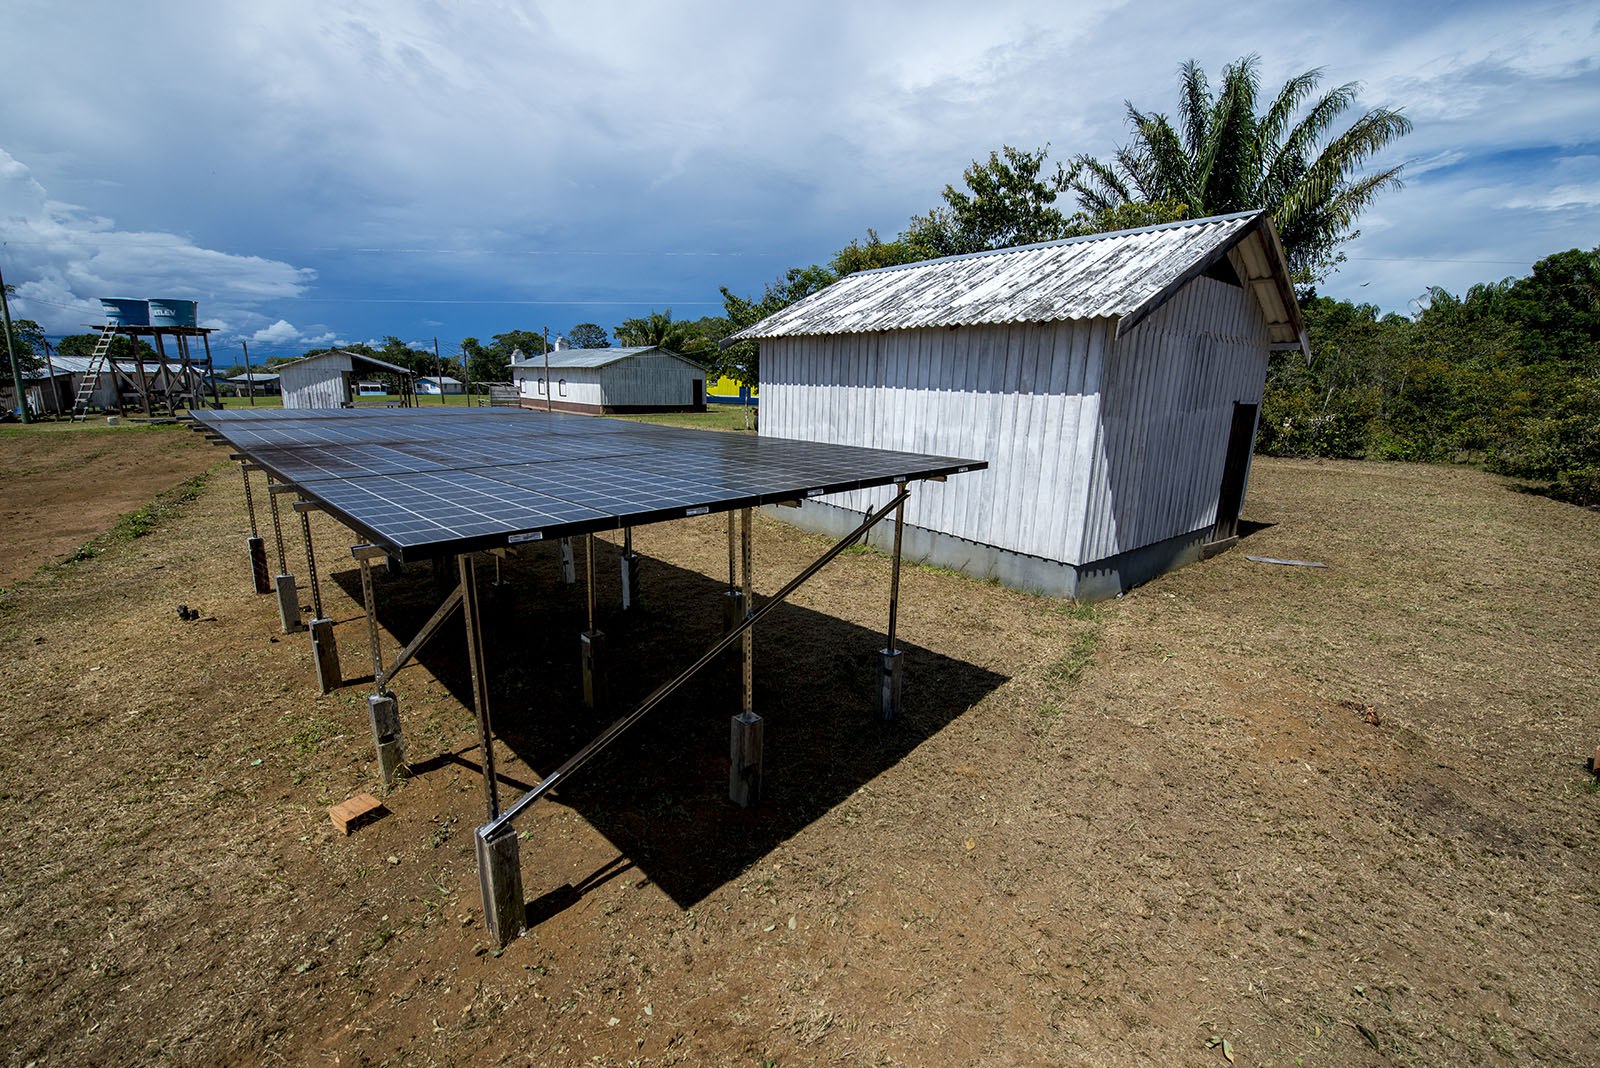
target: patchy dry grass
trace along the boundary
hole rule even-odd
[[[1600,1035],[1595,826],[1600,794],[1582,763],[1600,737],[1592,643],[1600,615],[1600,516],[1520,493],[1475,471],[1403,466],[1257,460],[1247,517],[1267,524],[1236,550],[1101,606],[1071,606],[916,567],[905,569],[906,713],[892,728],[871,723],[869,701],[889,566],[880,553],[846,553],[757,638],[758,706],[767,718],[767,802],[748,814],[724,802],[732,671],[703,681],[521,821],[524,878],[538,926],[499,955],[480,928],[470,830],[484,813],[457,629],[396,681],[416,776],[386,798],[392,814],[347,839],[332,830],[324,808],[375,784],[361,685],[316,696],[303,637],[275,635],[271,603],[249,594],[238,478],[214,478],[142,536],[18,584],[0,624],[0,848],[10,860],[0,890],[0,1063],[362,1062],[400,1064],[1220,1064],[1412,1064],[1587,1063]],[[546,547],[512,562],[510,590],[487,596],[498,762],[513,794],[600,729],[577,696],[575,635],[582,614]],[[720,626],[721,520],[716,518],[637,531],[649,601],[640,621],[603,614],[626,696],[691,658]],[[318,516],[318,550],[348,676],[368,661],[345,538]],[[439,598],[424,567],[379,585],[390,655]],[[760,517],[757,590],[771,590],[822,549],[820,540]],[[1324,561],[1323,570],[1257,565],[1244,554]],[[614,554],[606,546],[602,603],[615,603]],[[203,622],[179,622],[176,602],[203,607]]]

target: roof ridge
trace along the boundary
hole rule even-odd
[[[1267,209],[1253,209],[1234,213],[1181,220],[1113,231],[1105,231],[1054,240],[946,256],[903,264],[891,265],[854,272],[845,278],[922,268],[932,265],[1082,244],[1158,231],[1241,220],[1265,214]]]

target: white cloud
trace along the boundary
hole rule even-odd
[[[25,164],[0,148],[0,230],[17,290],[18,314],[38,320],[50,333],[72,332],[104,319],[98,296],[182,297],[220,306],[225,313],[250,315],[249,309],[263,301],[300,295],[315,276],[315,272],[257,256],[241,256],[206,248],[174,232],[119,229],[112,219],[52,198]]]
[[[302,336],[298,328],[285,320],[280,319],[270,325],[258,330],[250,337],[249,341],[266,344],[284,345],[300,341]]]

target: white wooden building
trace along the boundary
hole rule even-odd
[[[987,471],[919,488],[907,504],[907,552],[912,556],[1021,588],[1088,599],[1110,596],[1199,557],[1236,534],[1270,351],[1307,348],[1281,245],[1267,214],[1244,213],[924,262],[850,275],[733,337],[761,341],[762,434],[987,460]],[[819,498],[779,514],[812,529],[842,533],[884,496],[864,491]]]
[[[631,413],[705,410],[705,370],[699,365],[658,346],[592,349],[555,349],[547,354],[512,360],[511,371],[522,407],[594,414]]]
[[[411,393],[404,385],[412,374],[405,368],[358,353],[344,350],[331,351],[301,358],[276,366],[284,408],[336,408],[352,406],[357,395],[356,382],[379,371],[400,377],[402,396]]]
[[[438,396],[447,394],[452,395],[458,395],[464,393],[464,385],[462,381],[451,376],[424,376],[416,378],[416,392],[420,395]]]

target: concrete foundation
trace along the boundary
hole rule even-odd
[[[341,686],[343,680],[332,620],[325,618],[312,619],[309,627],[311,638],[314,669],[320,692],[326,694]]]
[[[763,718],[748,711],[732,717],[730,728],[730,768],[729,789],[730,799],[742,807],[750,807],[760,800],[763,766],[764,724]]]
[[[520,867],[520,852],[518,834],[509,823],[488,837],[481,830],[474,834],[486,928],[497,944],[503,947],[526,931],[527,914]]]
[[[283,573],[275,576],[273,583],[277,598],[280,612],[280,622],[282,633],[289,634],[305,630],[295,580],[292,574]]]
[[[880,663],[879,682],[877,692],[877,714],[882,721],[891,722],[898,718],[901,706],[903,651],[883,649],[880,652]]]
[[[580,636],[584,704],[591,709],[601,709],[605,704],[605,692],[603,668],[605,637],[602,631],[594,630],[582,632]]]
[[[369,716],[379,764],[381,782],[387,789],[404,769],[404,748],[396,698],[391,692],[368,695]]]
[[[1105,600],[1145,583],[1163,573],[1203,559],[1212,535],[1212,526],[1089,563],[1074,564],[1017,553],[907,524],[904,529],[903,557],[908,561],[947,567],[982,581],[993,581],[1020,590],[1087,601]],[[798,508],[770,506],[764,509],[773,517],[810,531],[840,538],[862,520],[861,513],[817,501],[806,501]],[[881,525],[868,532],[866,543],[885,552],[893,551],[893,527]]]
[[[636,553],[624,553],[620,560],[621,586],[621,606],[623,610],[630,610],[638,606],[639,596],[639,580],[640,556]]]
[[[262,595],[274,592],[263,537],[252,535],[247,540],[247,550],[251,568],[254,592]]]
[[[743,591],[735,589],[725,591],[723,604],[724,616],[724,633],[732,631],[744,620],[746,613]]]
[[[570,587],[576,584],[576,572],[574,551],[571,538],[562,538],[559,542],[559,548],[562,577],[564,584]]]

